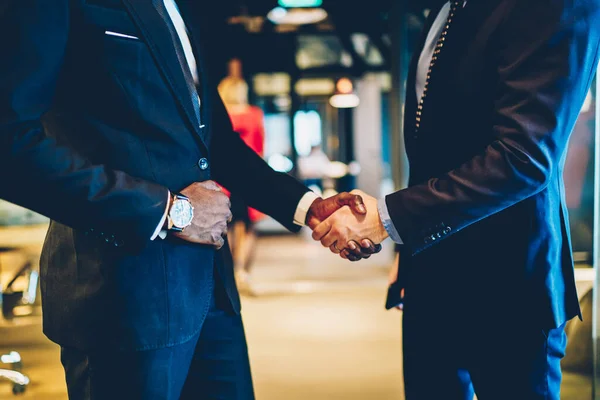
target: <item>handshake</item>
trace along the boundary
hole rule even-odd
[[[376,199],[358,190],[351,193],[341,193],[335,196],[325,199],[318,198],[313,202],[308,211],[305,223],[313,230],[313,238],[320,242],[334,253],[351,261],[359,261],[381,251],[381,243],[387,238],[388,234],[380,219]],[[219,249],[224,245],[227,232],[227,225],[231,220],[230,201],[215,182],[209,181],[200,183],[195,183],[180,192],[189,198],[194,208],[194,216],[191,225],[182,232],[173,234],[179,238],[189,242],[213,246]]]
[[[381,243],[389,236],[379,216],[377,199],[360,191],[354,191],[350,193],[342,193],[327,199],[318,199],[314,201],[308,212],[306,223],[313,231],[312,237],[334,253],[339,254],[342,258],[353,261],[369,258],[373,254],[378,253],[382,250]]]

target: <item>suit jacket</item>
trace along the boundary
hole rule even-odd
[[[232,130],[231,123],[216,90],[201,41],[207,35],[202,29],[202,17],[210,11],[197,1],[178,1],[199,63],[201,107],[193,100],[197,92],[176,48],[181,45],[169,29],[162,10],[149,0],[11,0],[0,5],[0,42],[4,58],[0,66],[0,164],[3,183],[0,195],[54,218],[43,249],[41,264],[45,334],[61,345],[88,348],[96,346],[117,346],[127,349],[150,349],[182,343],[198,332],[207,313],[217,270],[235,312],[240,308],[228,248],[217,252],[211,247],[185,243],[174,239],[149,241],[166,207],[167,189],[176,192],[197,181],[215,180],[244,199],[249,205],[275,218],[292,231],[298,229],[293,223],[294,210],[307,189],[292,178],[273,171]]]
[[[597,67],[600,29],[599,0],[544,0],[471,0],[456,15],[431,76],[418,132],[416,128],[417,101],[414,88],[418,57],[417,53],[411,67],[406,105],[405,143],[411,167],[409,188],[390,195],[386,200],[393,222],[405,243],[399,277],[406,288],[406,302],[418,290],[427,290],[427,282],[437,281],[430,290],[441,290],[454,301],[463,301],[472,311],[481,312],[509,309],[509,313],[528,313],[547,327],[554,327],[579,314],[567,217],[564,200],[563,166],[568,140]],[[441,9],[441,5],[432,10],[419,50],[427,32]]]

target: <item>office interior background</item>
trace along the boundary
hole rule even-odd
[[[294,175],[325,195],[357,188],[378,197],[406,186],[409,167],[405,158],[402,137],[403,109],[407,68],[430,6],[426,1],[373,0],[361,3],[338,0],[224,0],[213,2],[212,35],[208,42],[209,60],[225,79],[232,59],[239,59],[249,90],[249,103],[262,110],[264,129],[264,159],[275,169]],[[327,252],[305,232],[293,236],[272,220],[263,217],[256,225],[258,239],[252,246],[252,265],[243,299],[244,313],[257,398],[265,400],[402,399],[401,311],[384,311],[388,274],[395,258],[393,243],[386,242],[382,255],[352,265]],[[23,399],[62,400],[67,398],[58,348],[42,335],[37,263],[48,221],[43,217],[5,202],[0,202],[0,287],[2,310],[0,321],[0,399],[8,398],[24,390]],[[567,328],[569,343],[564,364],[563,400],[600,399],[600,364],[597,341],[600,324],[600,303],[594,291],[598,284],[600,187],[599,110],[593,84],[572,137],[565,165],[565,182],[577,278],[584,319],[571,321]],[[18,385],[1,378],[19,370],[29,379]],[[452,304],[439,304],[452,313]]]

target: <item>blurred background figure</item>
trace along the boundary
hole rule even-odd
[[[329,158],[323,150],[320,144],[318,145],[313,145],[310,152],[307,156],[299,158],[298,162],[299,174],[301,178],[307,186],[314,190],[322,193],[324,189],[324,180],[328,178],[328,172],[330,169],[331,162]]]
[[[219,93],[223,100],[232,122],[234,130],[239,133],[244,142],[259,155],[264,156],[264,144],[265,140],[264,125],[264,116],[261,109],[248,104],[248,86],[243,77],[241,60],[233,59],[229,62],[228,71],[228,76],[222,80],[218,87]],[[245,201],[240,197],[233,194],[231,198],[233,218],[229,239],[234,260],[237,285],[242,294],[255,295],[249,279],[252,262],[254,258],[256,245],[256,233],[254,227],[255,223],[262,219],[264,215],[256,210],[246,206]]]

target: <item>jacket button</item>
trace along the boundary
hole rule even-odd
[[[446,235],[450,233],[452,229],[450,228],[452,227],[447,227],[443,230],[443,234]]]
[[[207,159],[206,158],[202,158],[198,161],[198,165],[201,170],[207,170],[209,167],[209,163]]]
[[[115,240],[113,244],[114,244],[115,247],[122,247],[124,244],[125,243],[121,240]]]
[[[115,239],[114,236],[110,235],[112,236],[106,236],[105,239],[104,239],[107,244],[111,244],[113,243]]]

